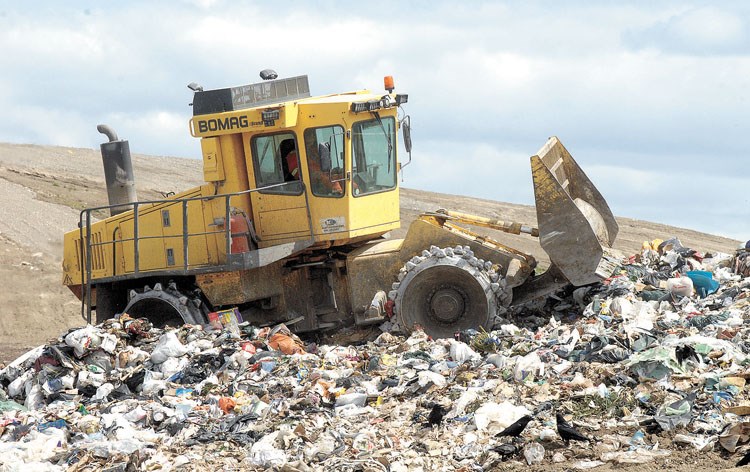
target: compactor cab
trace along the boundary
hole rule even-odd
[[[563,283],[587,284],[608,276],[612,268],[606,255],[618,228],[603,198],[557,139],[553,137],[531,161],[540,228],[445,210],[426,214],[410,225],[405,239],[387,239],[386,233],[400,226],[398,173],[411,159],[410,118],[402,112],[408,96],[394,91],[393,79],[385,77],[385,93],[358,91],[311,97],[307,76],[278,79],[268,69],[261,74],[264,82],[208,91],[195,84],[189,132],[201,142],[204,184],[158,201],[136,201],[127,141],[121,141],[110,127],[99,127],[111,141],[102,145],[110,205],[82,210],[79,228],[65,234],[64,282],[82,301],[82,312],[90,322],[93,308],[98,322],[122,313],[147,317],[156,323],[207,323],[210,313],[232,308],[245,320],[261,326],[284,322],[297,332],[379,323],[393,316],[405,331],[420,325],[433,336],[449,336],[462,328],[491,327],[510,305],[542,296]],[[538,236],[553,264],[543,276],[534,275],[535,258],[465,228],[461,223]],[[399,139],[410,157],[404,164],[399,157]],[[95,216],[108,209],[111,216],[96,222]]]
[[[191,135],[200,138],[204,157],[204,177],[222,193],[250,190],[247,200],[240,206],[252,221],[258,247],[265,248],[288,242],[308,240],[319,247],[348,244],[354,241],[377,236],[397,227],[399,222],[397,180],[399,168],[396,146],[398,129],[397,108],[406,101],[406,95],[377,95],[361,92],[310,98],[307,76],[300,76],[227,89],[195,92],[191,125]]]

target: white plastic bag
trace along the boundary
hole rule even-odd
[[[101,349],[109,353],[113,353],[117,345],[117,338],[113,335],[105,333],[93,326],[88,325],[85,327],[74,331],[65,336],[64,340],[67,345],[74,348],[75,355],[79,358],[83,357],[87,352],[99,349]]]
[[[155,364],[160,364],[172,357],[179,357],[185,355],[189,350],[186,346],[181,343],[173,331],[169,331],[161,336],[151,355],[150,361]]]
[[[143,384],[139,387],[142,394],[146,396],[150,396],[156,394],[161,391],[167,389],[166,381],[162,379],[162,374],[151,371],[146,371],[144,378]]]
[[[465,343],[453,340],[450,340],[450,355],[452,359],[460,364],[464,363],[468,360],[476,360],[481,359],[481,356]]]
[[[421,387],[425,387],[432,383],[439,388],[444,388],[447,384],[447,380],[443,375],[427,370],[418,372],[418,382]]]
[[[114,386],[110,383],[107,382],[98,387],[95,394],[93,398],[95,400],[105,400],[114,389]]]
[[[536,351],[533,351],[525,356],[517,358],[514,370],[514,378],[517,382],[532,381],[537,377],[540,377],[544,375],[545,365],[541,360]]]
[[[530,414],[529,410],[522,406],[517,406],[507,401],[502,403],[487,402],[478,408],[475,412],[474,417],[475,425],[479,431],[488,430],[490,434],[495,434],[506,428],[525,415]]]
[[[680,276],[682,277],[670,278],[667,281],[667,287],[668,291],[674,295],[683,296],[692,296],[694,288],[692,279],[686,276]]]
[[[287,462],[285,452],[275,447],[275,443],[279,432],[275,432],[265,436],[253,444],[250,451],[250,455],[249,459],[252,464],[268,469],[275,467],[281,467]]]
[[[25,392],[26,388],[26,383],[30,381],[33,375],[33,370],[28,370],[20,376],[11,382],[8,387],[8,393],[11,398],[17,398],[23,392]]]

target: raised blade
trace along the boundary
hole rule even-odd
[[[606,249],[611,248],[618,232],[618,226],[612,213],[603,197],[557,138],[552,136],[531,160],[539,231],[540,244],[549,256],[551,261],[572,284],[579,286],[599,281],[611,275],[615,266],[605,255]]]

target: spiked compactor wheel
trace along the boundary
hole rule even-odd
[[[178,325],[184,323],[199,324],[201,319],[201,304],[200,300],[188,296],[179,291],[175,284],[171,283],[163,290],[161,283],[156,283],[153,289],[147,286],[140,292],[131,289],[128,303],[123,311],[134,318],[147,317],[157,326],[162,326],[169,323]]]
[[[471,328],[483,327],[487,329],[492,328],[495,318],[510,301],[510,291],[497,273],[492,263],[476,258],[468,247],[447,248],[443,249],[434,246],[428,251],[423,251],[422,255],[412,258],[402,269],[399,276],[399,282],[395,283],[388,297],[395,302],[394,308],[399,321],[405,329],[411,330],[420,325],[433,338],[453,337],[456,332]]]

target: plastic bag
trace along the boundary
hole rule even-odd
[[[284,451],[279,449],[274,446],[279,432],[274,432],[264,436],[259,440],[253,444],[250,450],[250,454],[249,459],[252,464],[268,469],[275,467],[282,467],[286,462],[286,455]]]
[[[268,346],[273,349],[288,355],[297,354],[306,354],[301,341],[301,340],[288,329],[283,323],[273,328],[269,333],[269,337]]]
[[[105,383],[97,388],[96,393],[92,399],[99,400],[105,400],[110,394],[114,390],[114,386],[110,383]]]
[[[169,331],[161,336],[150,356],[151,363],[160,364],[172,357],[179,357],[184,355],[189,351],[188,347],[182,344],[177,337],[174,331]]]
[[[117,338],[113,335],[104,333],[93,326],[89,325],[84,328],[79,329],[72,332],[65,336],[64,341],[68,346],[73,347],[75,355],[79,358],[83,357],[87,352],[101,349],[109,353],[113,352],[117,345]]]
[[[514,369],[514,380],[518,382],[527,382],[525,381],[533,382],[536,376],[544,376],[545,365],[541,360],[537,352],[533,351],[525,356],[517,359]]]
[[[8,385],[8,395],[13,398],[19,397],[25,391],[27,382],[29,382],[33,375],[33,371],[30,370],[25,372],[14,380]]]
[[[24,406],[16,402],[11,400],[5,401],[0,401],[0,412],[17,410],[20,411],[27,411],[28,409]]]
[[[474,414],[474,419],[477,429],[481,431],[487,430],[492,434],[499,432],[506,428],[522,417],[530,413],[528,409],[522,406],[517,406],[507,401],[502,403],[487,402],[478,408]]]
[[[667,280],[667,290],[674,295],[681,296],[691,296],[693,293],[693,280],[689,277],[684,276],[676,278],[671,278]]]
[[[677,361],[674,348],[660,346],[642,352],[634,353],[626,365],[628,365],[633,373],[644,379],[658,380],[668,377],[673,373],[684,374],[686,372],[683,366]]]
[[[685,274],[691,280],[697,294],[700,298],[704,298],[708,295],[716,292],[719,287],[719,283],[713,279],[712,273],[708,271],[689,271]]]
[[[304,354],[305,352],[303,348],[289,335],[280,332],[272,335],[268,343],[269,347],[275,350],[278,350],[288,355],[297,354]]]
[[[539,443],[531,442],[526,445],[523,450],[523,455],[526,460],[528,465],[530,465],[542,462],[544,458],[545,450],[543,446]]]
[[[218,404],[219,408],[226,414],[232,412],[237,405],[237,402],[233,398],[229,397],[220,397]]]
[[[461,364],[467,361],[476,360],[481,359],[481,356],[465,343],[458,341],[450,340],[450,355],[453,360]]]
[[[650,462],[657,458],[660,458],[671,455],[671,451],[662,449],[658,450],[649,450],[644,448],[640,448],[635,450],[611,452],[603,452],[600,459],[607,462],[614,462],[620,464],[642,464]]]
[[[680,426],[687,426],[692,419],[692,408],[695,397],[686,397],[686,398],[671,402],[664,405],[660,408],[654,416],[655,421],[665,430],[669,431]]]
[[[433,372],[428,370],[418,372],[418,382],[421,387],[425,387],[433,383],[437,388],[442,388],[447,385],[447,381],[445,377],[438,373]]]
[[[43,408],[45,404],[43,395],[41,387],[38,385],[31,385],[31,383],[26,383],[26,397],[24,405],[30,410],[34,410],[38,409]]]
[[[336,398],[335,406],[339,407],[347,405],[354,405],[360,407],[366,406],[367,394],[361,393],[348,393],[340,395]]]

